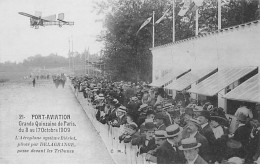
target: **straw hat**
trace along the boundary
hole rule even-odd
[[[166,128],[167,137],[174,137],[180,134],[183,130],[184,129],[177,124],[173,124],[169,126]]]
[[[181,147],[180,145],[179,150],[189,150],[193,149],[198,148],[201,146],[201,143],[198,143],[196,139],[197,138],[187,138],[182,140],[181,141]]]
[[[156,130],[155,133],[155,138],[162,139],[163,139],[167,138],[167,134],[165,130]]]

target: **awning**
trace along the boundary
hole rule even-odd
[[[237,68],[223,68],[218,70],[218,72],[212,75],[208,78],[199,83],[190,89],[189,88],[188,92],[195,93],[202,95],[209,96],[213,96],[229,85],[238,80],[244,76],[248,74],[257,68],[258,67],[241,67]]]
[[[196,70],[192,70],[183,76],[172,82],[172,83],[165,87],[167,89],[171,89],[179,91],[181,91],[188,87],[192,84],[198,81],[199,80],[212,72],[218,68],[212,68],[210,69],[204,69]]]
[[[165,76],[154,81],[150,84],[148,85],[155,87],[160,87],[166,84],[166,83],[170,82],[177,77],[183,74],[189,70],[190,69],[181,70],[183,69],[174,69],[173,71],[165,75]]]
[[[260,103],[260,74],[257,74],[246,81],[240,85],[235,88],[225,95],[222,97],[224,98],[232,100],[244,101],[256,103]]]

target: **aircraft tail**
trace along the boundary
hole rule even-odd
[[[64,18],[64,13],[59,13],[58,16],[58,20],[62,20],[63,22]]]

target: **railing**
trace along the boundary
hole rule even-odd
[[[122,133],[121,134],[121,129],[116,127],[112,127],[111,125],[103,124],[96,120],[96,119],[95,115],[97,111],[91,103],[89,103],[87,99],[86,100],[80,92],[77,96],[75,93],[75,95],[82,107],[85,111],[89,119],[101,137],[106,147],[109,152],[115,163],[120,164],[149,164],[151,163],[145,160],[146,155],[145,153],[141,154],[139,154],[139,150],[138,146],[134,146],[130,143],[119,142],[119,137]],[[74,89],[71,85],[71,87],[74,92]]]

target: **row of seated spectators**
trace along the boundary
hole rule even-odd
[[[103,79],[80,77],[76,77],[71,80],[76,91],[83,92],[83,96],[89,100],[97,109],[96,118],[100,123],[110,125],[115,128],[121,128],[122,132],[119,138],[120,142],[128,143],[139,146],[140,150],[140,154],[147,153],[146,160],[151,162],[160,164],[164,163],[168,164],[197,163],[254,163],[259,157],[259,143],[260,133],[259,122],[252,120],[242,113],[237,115],[238,127],[233,135],[229,133],[229,122],[223,109],[212,106],[210,103],[206,103],[202,106],[198,106],[198,101],[191,99],[187,92],[179,92],[174,99],[172,98],[168,99],[162,87],[155,89],[144,83],[135,84],[127,82],[108,82]]]

